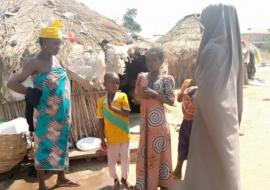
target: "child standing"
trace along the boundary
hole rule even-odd
[[[103,148],[107,148],[108,164],[110,176],[114,179],[114,183],[113,190],[118,190],[120,187],[120,182],[117,175],[116,170],[116,166],[119,154],[121,158],[121,169],[122,175],[121,182],[125,188],[129,188],[129,184],[127,180],[129,167],[129,145],[130,137],[128,123],[128,117],[130,110],[128,99],[126,94],[121,92],[117,92],[119,85],[119,77],[115,72],[105,73],[104,80],[104,85],[106,89],[106,95],[98,99],[97,108],[97,116],[99,120],[99,128],[102,146]]]
[[[175,86],[174,78],[170,75],[162,74],[161,68],[165,59],[165,51],[161,48],[153,47],[146,52],[146,59],[149,72],[145,73],[140,73],[137,78],[135,90],[135,98],[140,101],[141,117],[139,149],[137,153],[136,176],[136,181],[135,190],[157,190],[159,186],[162,190],[167,189],[173,185],[174,179],[172,174],[171,143],[171,139],[169,126],[167,122],[165,108],[165,104],[172,106],[174,104],[175,98],[174,90]]]
[[[196,89],[194,82],[192,79],[186,79],[183,84],[177,98],[178,102],[182,102],[182,111],[184,116],[179,133],[178,146],[178,160],[177,165],[174,171],[174,176],[177,178],[181,179],[182,177],[182,166],[184,161],[187,160],[189,145],[190,138],[192,126],[193,117],[195,110],[195,106],[193,101],[193,97],[192,97]]]

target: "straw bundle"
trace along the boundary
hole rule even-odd
[[[73,81],[72,85],[73,89],[71,90],[73,91],[72,96],[72,125],[71,136],[74,143],[78,141],[79,139],[90,136],[98,137],[99,136],[98,132],[96,114],[96,107],[97,99],[102,96],[104,95],[104,91],[85,91],[83,90],[81,85]]]
[[[10,170],[23,160],[23,159],[27,153],[27,145],[26,138],[24,135],[20,134],[15,134],[13,135],[0,135],[0,153],[1,151],[0,158],[0,173],[6,172]]]
[[[197,56],[197,51],[191,50],[184,50],[181,52],[176,52],[173,48],[169,48],[168,47],[169,51],[167,51],[167,59],[168,73],[174,77],[175,81],[176,87],[180,87],[183,81],[188,78],[191,78],[193,74],[192,73],[192,62],[193,64],[196,60]]]
[[[25,113],[25,102],[23,101],[19,101],[15,102],[9,102],[2,104],[0,104],[0,112],[5,120],[11,120],[20,117],[24,117]]]

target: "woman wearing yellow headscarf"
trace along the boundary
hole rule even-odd
[[[24,64],[21,71],[13,76],[8,83],[9,88],[17,92],[25,95],[27,104],[28,102],[35,108],[34,119],[34,129],[33,133],[35,145],[35,168],[36,168],[39,181],[39,190],[45,190],[46,188],[44,175],[46,170],[50,170],[59,171],[58,174],[57,186],[77,186],[80,185],[67,179],[64,174],[64,170],[68,168],[68,140],[71,122],[70,83],[68,77],[64,69],[60,65],[58,59],[55,57],[58,53],[61,44],[62,36],[61,29],[63,26],[60,21],[54,21],[51,26],[41,28],[39,32],[39,41],[41,49],[42,50]],[[23,86],[21,83],[26,80],[30,75],[33,78],[34,88]]]

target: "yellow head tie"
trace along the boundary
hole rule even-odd
[[[41,28],[39,32],[39,38],[43,38],[58,39],[62,39],[62,34],[61,29],[63,28],[63,24],[58,20],[54,20],[51,26]]]

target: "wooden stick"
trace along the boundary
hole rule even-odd
[[[88,132],[88,135],[93,136],[93,126],[91,124],[92,115],[91,113],[92,109],[89,105],[88,103],[89,99],[87,98],[89,98],[87,94],[85,97],[84,95],[84,109],[86,112],[86,126],[85,126]]]
[[[79,98],[79,103],[81,110],[81,121],[82,123],[80,124],[83,124],[79,127],[81,127],[83,132],[83,136],[88,136],[88,132],[86,127],[87,111],[86,109],[85,111],[84,102],[84,97],[80,95],[78,96]]]
[[[72,104],[71,103],[72,109],[71,109],[72,125],[71,133],[73,140],[73,142],[77,142],[78,138],[77,140],[78,133],[77,135],[77,131],[76,129],[77,123],[74,112],[75,108],[74,104],[75,102],[74,98],[75,97],[71,96]]]

